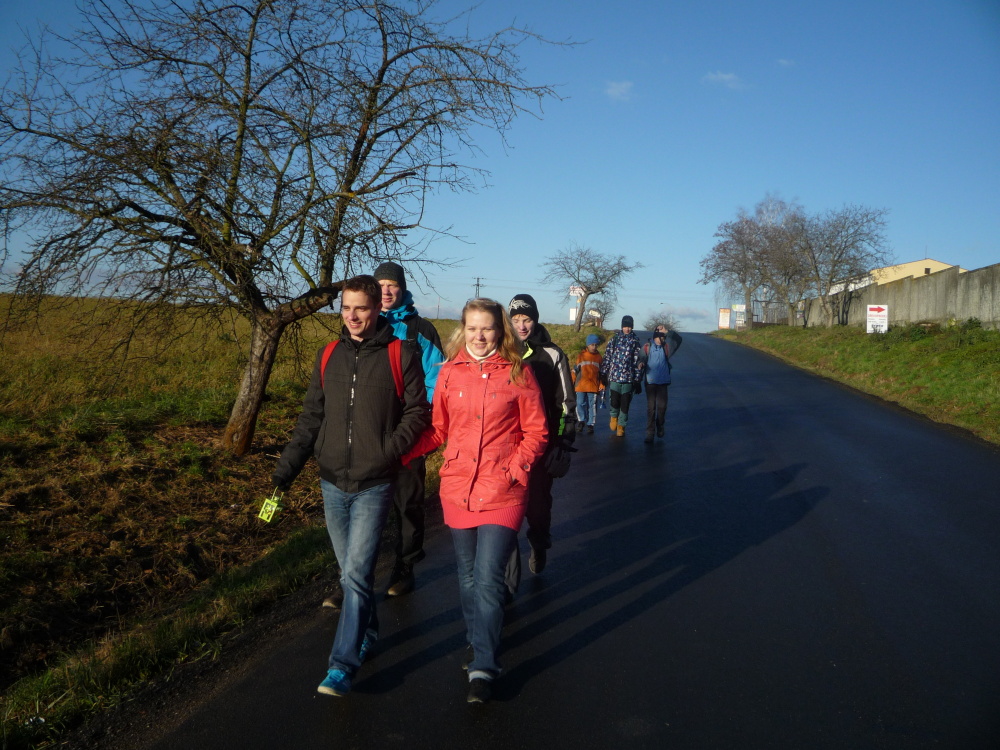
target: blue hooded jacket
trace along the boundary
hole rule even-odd
[[[404,341],[414,341],[420,347],[422,355],[421,360],[425,376],[425,384],[428,402],[432,402],[434,389],[441,365],[445,359],[439,335],[433,325],[418,314],[414,306],[412,293],[407,289],[403,295],[401,305],[390,310],[382,310],[381,315],[387,319],[392,326],[394,335]]]

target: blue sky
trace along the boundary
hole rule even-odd
[[[470,16],[474,33],[516,23],[552,40],[580,42],[572,47],[529,44],[521,51],[529,82],[556,84],[563,101],[548,101],[542,118],[521,117],[509,134],[507,149],[494,134],[482,133],[478,141],[485,153],[473,163],[492,172],[488,185],[475,194],[442,193],[431,198],[427,219],[465,240],[439,239],[429,247],[434,257],[464,260],[461,266],[432,272],[434,289],[411,284],[422,313],[455,314],[481,279],[481,294],[505,301],[520,291],[536,295],[544,322],[569,322],[562,290],[540,284],[543,258],[574,243],[641,262],[645,267],[627,276],[613,324],[626,312],[640,321],[659,308],[675,313],[686,331],[714,330],[720,301],[711,286],[698,285],[700,259],[713,247],[716,227],[771,193],[818,213],[853,203],[889,209],[888,237],[898,263],[928,257],[972,269],[1000,262],[1000,3],[996,0],[877,0],[812,3],[772,0],[596,3],[590,0],[485,0]],[[40,18],[62,28],[73,20],[72,1],[45,0],[0,8],[0,64],[9,68],[17,23],[31,27]],[[458,0],[442,0],[442,14],[468,6]]]

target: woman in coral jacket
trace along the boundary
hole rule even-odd
[[[432,424],[404,459],[404,463],[445,443],[444,462],[440,470],[440,491],[445,523],[452,531],[457,561],[462,610],[467,629],[468,653],[464,667],[468,669],[470,703],[486,703],[492,694],[492,682],[502,670],[496,658],[503,624],[505,595],[504,570],[526,513],[528,474],[546,449],[547,420],[539,386],[530,368],[522,362],[519,343],[503,306],[490,299],[472,299],[463,308],[462,323],[446,346],[447,361],[442,365],[435,392]]]

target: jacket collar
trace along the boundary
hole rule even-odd
[[[417,314],[417,311],[415,307],[412,294],[410,290],[406,290],[402,297],[402,304],[390,310],[383,310],[380,316],[385,318],[392,322],[399,322],[404,320]]]
[[[537,322],[531,334],[527,340],[527,343],[533,344],[534,346],[539,347],[552,343],[551,337],[545,326]]]
[[[485,359],[480,361],[473,358],[466,350],[463,345],[453,360],[453,361],[459,364],[472,365],[480,365],[484,371],[494,371],[509,368],[513,365],[500,355],[498,351]]]
[[[357,349],[375,347],[387,346],[393,337],[393,330],[391,324],[384,318],[380,315],[376,320],[375,327],[375,331],[372,337],[359,342],[354,340],[350,335],[346,328],[342,329],[341,334],[341,340],[347,342]]]

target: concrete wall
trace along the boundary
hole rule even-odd
[[[935,273],[906,278],[849,292],[847,324],[865,326],[868,304],[880,304],[888,306],[890,325],[930,321],[944,324],[953,319],[961,321],[974,317],[980,319],[985,327],[1000,329],[1000,263],[960,274],[957,266]],[[826,321],[819,299],[806,300],[805,307],[808,326],[825,325]],[[838,304],[844,303],[843,294],[834,296]]]

